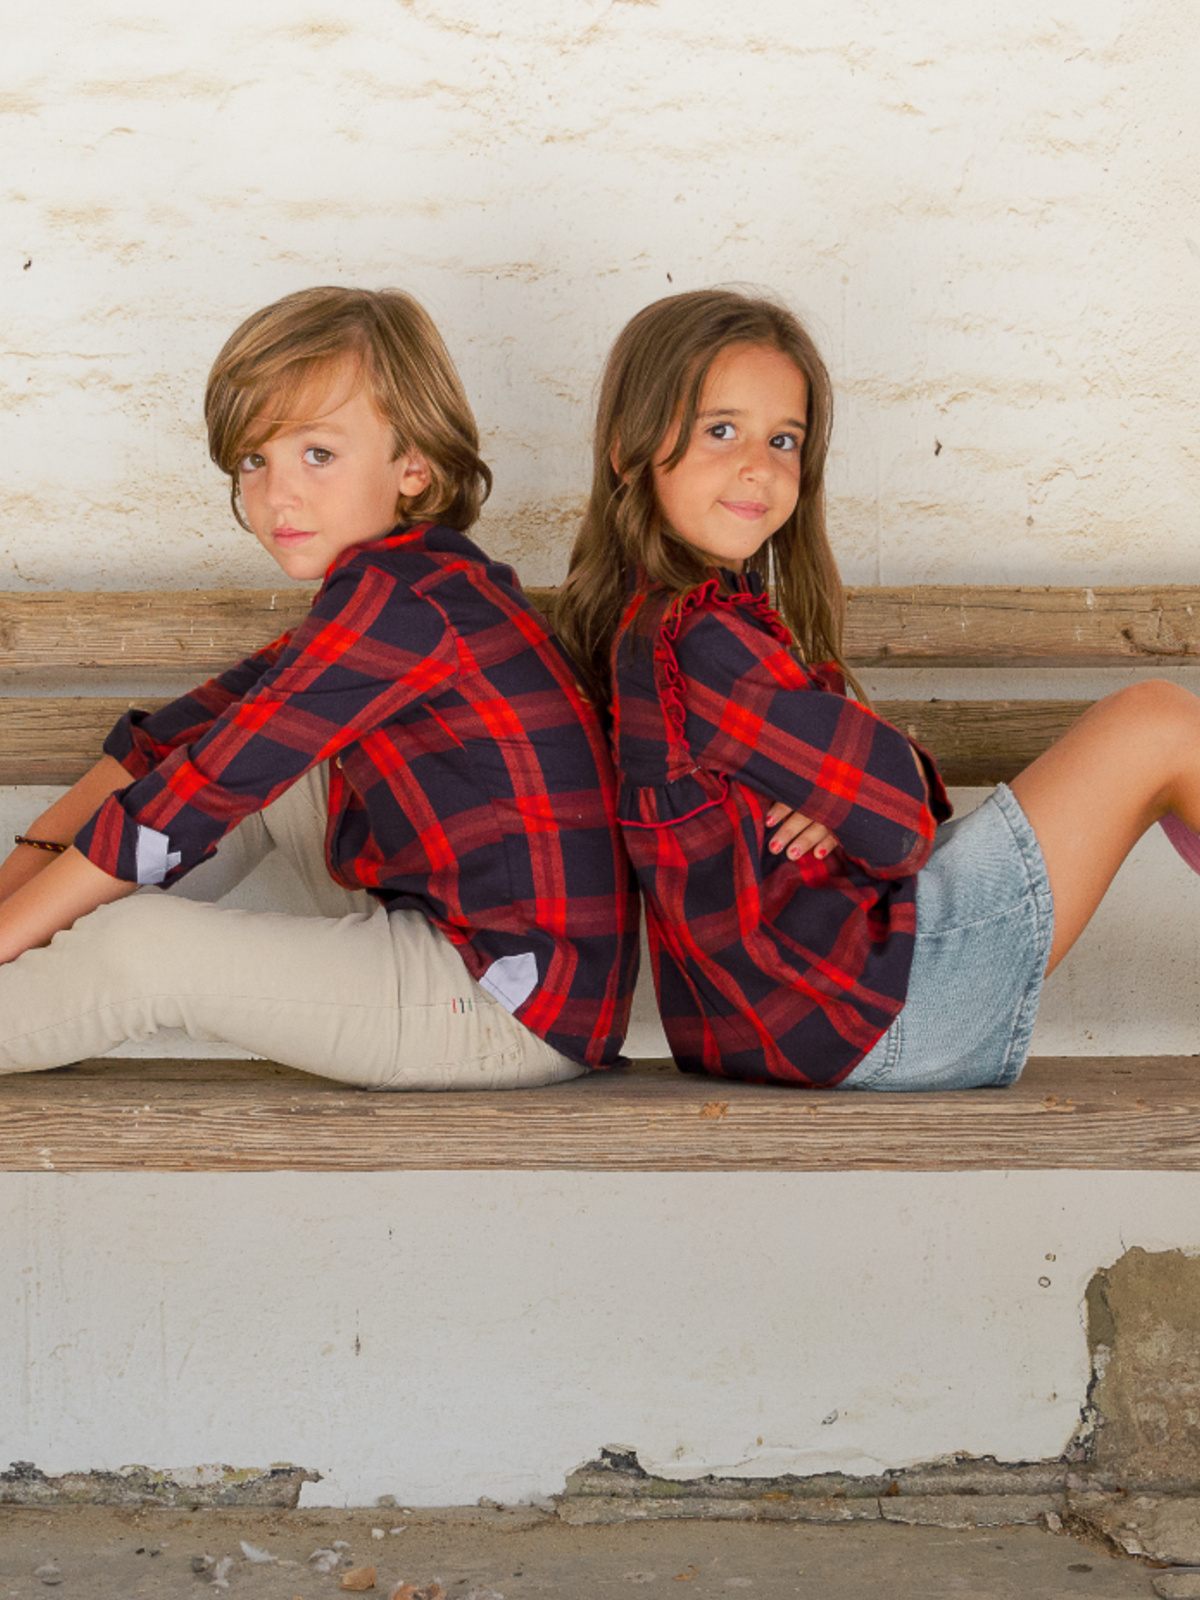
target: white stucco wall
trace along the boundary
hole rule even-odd
[[[59,0],[8,29],[0,94],[4,302],[0,389],[11,462],[0,493],[0,575],[13,588],[262,581],[264,559],[232,525],[198,428],[201,382],[220,343],[242,315],[284,292],[319,281],[404,285],[426,300],[444,329],[477,408],[499,483],[485,538],[536,583],[559,578],[583,481],[590,393],[605,349],[628,314],[670,289],[734,280],[772,285],[808,315],[832,365],[841,401],[830,520],[847,575],[856,581],[1190,579],[1198,493],[1197,322],[1200,33],[1192,0],[1065,0],[1050,11],[1033,0],[762,0],[751,8],[690,0],[345,0],[337,8],[218,0],[198,10],[152,0]]]
[[[807,315],[829,359],[840,399],[829,505],[834,543],[850,581],[1194,581],[1200,480],[1197,448],[1200,261],[1200,22],[1192,0],[988,0],[758,0],[344,0],[334,11],[281,0],[187,8],[157,0],[56,0],[7,28],[0,80],[0,402],[8,451],[0,486],[0,586],[12,589],[265,584],[276,572],[232,522],[198,422],[207,364],[239,318],[277,295],[314,282],[400,284],[423,298],[443,328],[479,415],[498,486],[479,536],[535,584],[560,578],[586,473],[590,396],[607,345],[627,316],[660,293],[724,280],[773,286]],[[556,1490],[570,1466],[612,1441],[680,1474],[890,1466],[960,1448],[1016,1460],[1057,1453],[1071,1430],[1087,1376],[1079,1297],[1090,1274],[1134,1243],[1200,1249],[1194,1177],[1052,1174],[940,1175],[63,1177],[0,1175],[0,1461],[29,1458],[45,1469],[295,1460],[328,1473],[305,1501],[462,1501]],[[1195,889],[1154,837],[1140,847],[1100,920],[1048,989],[1037,1049],[1192,1051],[1200,1018]],[[26,821],[38,796],[7,792],[0,824]],[[635,1049],[654,1049],[654,1020],[644,1014]]]
[[[367,1504],[389,1492],[403,1505],[515,1500],[562,1491],[565,1474],[609,1443],[637,1447],[644,1466],[677,1477],[878,1470],[963,1451],[1017,1461],[1059,1455],[1076,1427],[1089,1373],[1081,1299],[1090,1275],[1132,1246],[1176,1247],[1181,1217],[1200,1213],[1200,1175],[1025,1173],[935,1174],[514,1174],[0,1175],[0,1427],[5,1459],[33,1460],[46,1471],[291,1462],[324,1472],[302,1504]]]

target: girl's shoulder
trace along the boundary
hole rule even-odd
[[[774,647],[792,647],[792,638],[755,575],[746,577],[731,575],[711,577],[680,594],[652,586],[634,592],[626,606],[617,631],[618,643],[632,635],[653,639],[675,648],[697,632],[716,640],[723,632],[735,637],[761,635]]]
[[[660,631],[660,648],[670,651],[682,675],[701,679],[713,685],[723,681],[733,684],[748,675],[764,672],[778,688],[846,694],[844,675],[834,662],[806,662],[757,574],[727,575],[735,581],[708,579],[666,608]]]

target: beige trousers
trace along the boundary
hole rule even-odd
[[[145,1040],[161,1027],[181,1028],[196,1042],[221,1041],[311,1073],[374,1089],[449,1089],[535,1086],[580,1076],[586,1069],[549,1047],[474,982],[453,945],[417,911],[386,912],[363,891],[346,891],[330,878],[324,866],[327,772],[321,767],[291,787],[275,804],[243,822],[223,840],[218,854],[168,891],[149,889],[90,913],[41,948],[0,967],[0,1073],[36,1071],[100,1055],[120,1043]],[[286,853],[313,904],[313,915],[236,911],[209,903],[231,888],[274,848]]]

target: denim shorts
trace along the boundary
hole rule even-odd
[[[1053,935],[1053,901],[1041,849],[1029,821],[1009,788],[1002,784],[976,811],[939,829],[932,854],[917,880],[917,931],[907,999],[899,1017],[839,1086],[843,1088],[896,1091],[1007,1087],[1017,1080],[1027,1055]]]

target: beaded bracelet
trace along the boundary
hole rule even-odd
[[[67,844],[44,841],[31,838],[17,834],[14,838],[15,845],[25,845],[58,855],[65,852],[71,847]]]

